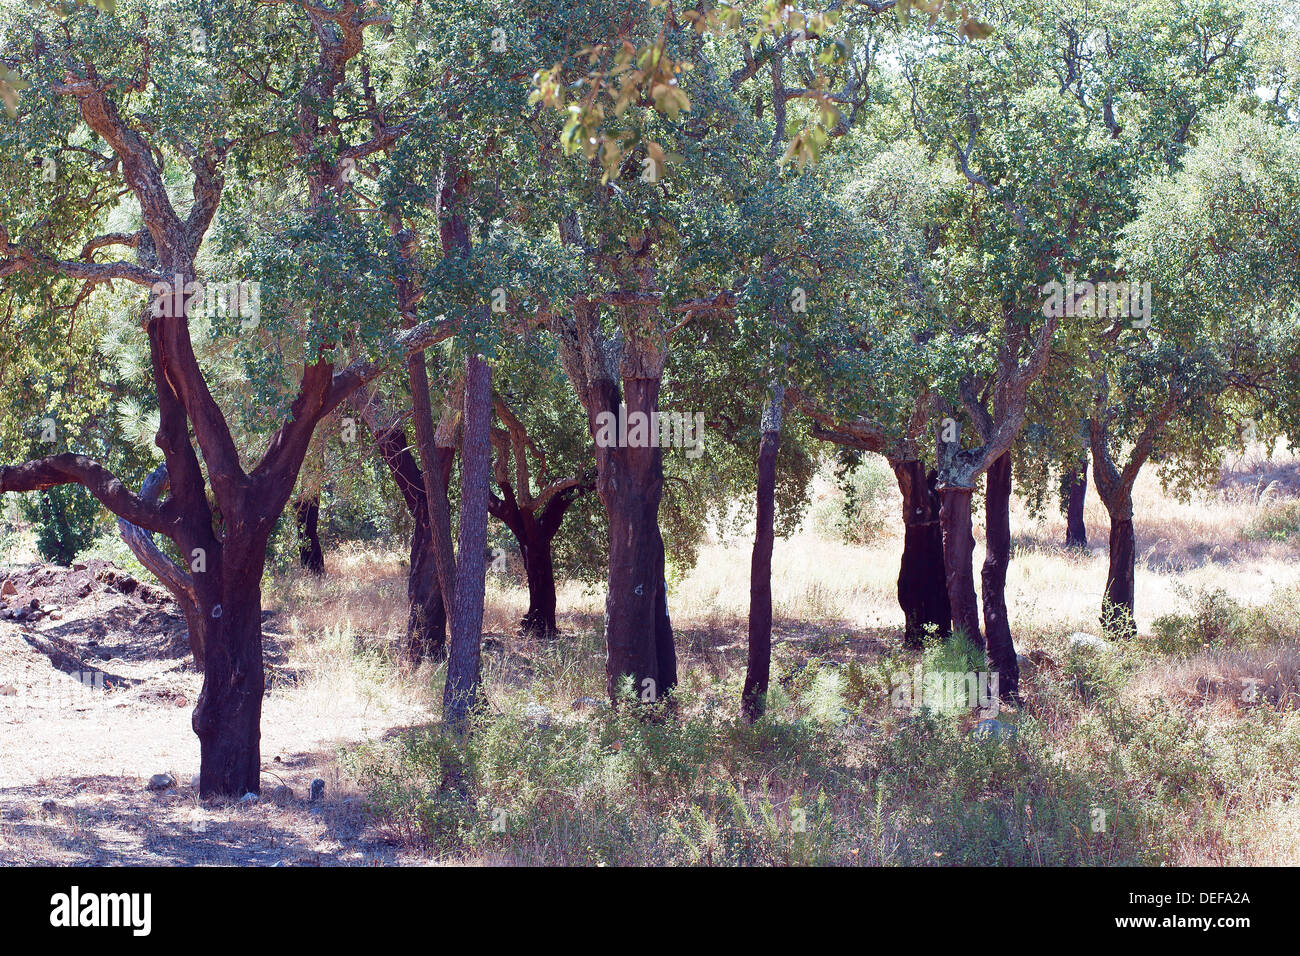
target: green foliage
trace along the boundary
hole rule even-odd
[[[1221,589],[1201,589],[1192,598],[1190,612],[1165,614],[1159,617],[1152,623],[1152,638],[1155,649],[1163,653],[1189,655],[1210,649],[1237,649],[1262,646],[1279,639],[1282,635],[1268,607],[1244,607]]]
[[[45,560],[66,566],[95,539],[95,520],[99,512],[98,502],[83,488],[76,485],[62,485],[22,498],[21,510],[24,517],[35,524],[37,550]]]
[[[887,464],[879,456],[865,457],[840,455],[835,468],[839,497],[829,496],[818,503],[811,513],[812,526],[821,536],[859,545],[871,544],[895,523],[896,487],[894,477]]]
[[[1300,539],[1300,502],[1290,501],[1265,507],[1243,528],[1242,535],[1248,540],[1289,542]]]

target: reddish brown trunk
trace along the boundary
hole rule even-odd
[[[608,590],[606,604],[607,694],[617,701],[621,682],[630,677],[635,698],[646,703],[660,701],[676,683],[676,666],[671,627],[666,608],[663,544],[658,525],[658,512],[663,486],[662,453],[658,447],[619,447],[606,449],[598,488],[608,516],[610,529]],[[637,410],[649,415],[657,406],[659,379],[640,378],[627,381],[626,401],[629,417]]]
[[[911,646],[920,647],[928,633],[946,639],[951,631],[951,615],[945,575],[943,535],[940,519],[940,500],[935,488],[937,473],[932,471],[927,475],[924,463],[918,460],[891,461],[902,498],[905,537],[898,581],[898,599],[905,618],[904,642]]]
[[[510,484],[501,483],[502,498],[491,498],[489,512],[509,528],[517,543],[524,563],[529,593],[529,609],[520,622],[521,633],[532,634],[547,640],[558,634],[556,614],[556,589],[552,543],[561,525],[563,516],[580,489],[570,489],[551,498],[538,514],[521,508]]]
[[[402,657],[411,663],[418,664],[426,659],[438,659],[446,655],[446,611],[438,581],[424,480],[419,467],[411,454],[404,429],[393,428],[376,435],[377,447],[402,495],[413,521],[408,578],[408,626],[401,648]],[[438,448],[434,456],[445,489],[450,478],[452,459],[451,449]]]
[[[1120,503],[1111,513],[1111,527],[1109,541],[1109,565],[1103,600],[1102,623],[1104,628],[1117,636],[1131,638],[1136,636],[1135,613],[1135,569],[1136,547],[1131,504]]]
[[[300,565],[315,575],[323,575],[325,571],[323,552],[318,530],[319,518],[319,496],[301,499],[294,503],[294,514],[299,543]]]
[[[774,538],[776,463],[780,439],[782,391],[779,387],[774,392],[763,417],[763,426],[757,463],[756,526],[751,563],[747,670],[742,695],[742,715],[746,721],[753,721],[763,716],[770,677],[772,610],[771,574]]]
[[[466,729],[470,713],[476,705],[480,673],[481,636],[486,576],[486,550],[491,446],[490,435],[492,410],[490,368],[482,356],[469,356],[465,363],[464,428],[462,459],[461,503],[456,566],[456,581],[452,604],[447,678],[444,693],[444,721],[459,733]]]
[[[260,584],[266,545],[265,538],[244,539],[229,533],[232,523],[227,515],[228,534],[222,552],[245,559],[237,563],[224,562],[219,552],[207,556],[207,571],[195,582],[206,627],[204,681],[191,722],[201,744],[200,795],[237,797],[260,791],[260,719],[264,686],[262,648]]]
[[[952,629],[963,633],[977,646],[983,647],[973,573],[973,555],[974,543],[971,506],[972,489],[956,486],[948,486],[940,489],[940,518],[942,529],[946,588],[952,616]]]
[[[1018,698],[1018,665],[1006,607],[1005,590],[1007,572],[1011,555],[1010,502],[1012,487],[1012,464],[1009,451],[994,461],[986,473],[986,556],[981,575],[986,644],[989,666],[997,676],[1001,696],[1010,701]]]
[[[1087,463],[1085,458],[1079,468],[1066,475],[1063,481],[1063,489],[1066,500],[1066,538],[1065,543],[1067,548],[1088,549],[1084,516],[1084,509],[1087,487]]]
[[[529,610],[521,622],[522,631],[545,638],[554,637],[558,630],[556,619],[556,589],[552,550],[552,539],[534,527],[534,533],[529,536],[526,544],[521,542],[529,591]]]

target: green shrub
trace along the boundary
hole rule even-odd
[[[88,547],[95,538],[95,521],[99,511],[99,505],[92,495],[79,485],[59,485],[45,491],[24,496],[21,507],[24,517],[35,524],[37,550],[45,560],[63,565],[70,565],[79,552]]]
[[[865,545],[874,541],[888,528],[894,515],[896,487],[895,480],[887,464],[877,456],[867,456],[858,464],[837,468],[838,492],[823,499],[813,506],[810,513],[813,530],[822,537],[851,544]]]
[[[1208,648],[1228,649],[1263,645],[1279,638],[1279,631],[1264,609],[1246,607],[1233,600],[1223,589],[1202,589],[1194,596],[1191,612],[1187,614],[1172,613],[1157,618],[1152,625],[1154,649],[1164,653],[1189,654]]]
[[[1274,541],[1300,541],[1300,502],[1288,501],[1258,513],[1243,529],[1242,534],[1247,540]]]

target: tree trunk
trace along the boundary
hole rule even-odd
[[[446,612],[438,582],[432,542],[428,526],[427,515],[418,515],[412,537],[408,583],[408,599],[409,607],[407,631],[401,647],[403,658],[416,666],[425,660],[436,660],[445,656],[447,620]]]
[[[466,357],[463,429],[461,503],[447,677],[444,692],[444,719],[455,732],[465,732],[471,712],[476,704],[480,673],[481,638],[486,578],[486,551],[491,449],[490,434],[492,410],[490,368],[482,355]]]
[[[427,659],[438,659],[446,655],[446,609],[439,584],[430,526],[430,520],[423,475],[411,452],[405,429],[400,427],[380,428],[371,416],[367,421],[375,435],[376,446],[403,498],[413,521],[408,578],[408,627],[400,648],[403,659],[417,665]],[[450,478],[452,455],[450,449],[436,449],[434,457],[445,488]]]
[[[535,634],[545,639],[553,638],[558,630],[556,619],[556,595],[552,543],[570,499],[567,493],[556,494],[541,510],[540,515],[521,507],[510,482],[498,481],[503,497],[490,497],[489,512],[506,526],[515,539],[524,562],[529,594],[529,609],[520,622],[521,633]]]
[[[772,609],[771,570],[774,545],[776,463],[779,447],[784,389],[778,384],[774,389],[762,419],[762,428],[757,465],[756,510],[756,527],[751,562],[747,670],[742,695],[742,717],[751,723],[763,715],[770,676]]]
[[[203,684],[191,722],[201,743],[200,797],[225,796],[235,798],[260,791],[260,721],[264,684],[262,648],[260,583],[265,555],[266,540],[241,541],[229,534],[221,552],[241,557],[242,563],[224,563],[219,555],[208,554],[208,568],[197,583],[200,607],[204,610],[206,658]]]
[[[325,571],[323,552],[318,532],[319,512],[319,495],[300,499],[294,503],[294,512],[299,544],[300,565],[312,573],[318,575],[323,575]]]
[[[1121,637],[1132,638],[1136,636],[1135,611],[1135,565],[1136,549],[1131,498],[1126,495],[1113,505],[1106,503],[1111,519],[1109,542],[1109,565],[1103,600],[1101,623],[1104,629]]]
[[[658,525],[658,512],[663,486],[662,451],[657,447],[618,447],[606,449],[605,464],[598,487],[608,515],[610,532],[608,588],[605,621],[607,648],[607,692],[613,702],[618,700],[619,685],[626,676],[631,678],[636,699],[647,703],[660,701],[676,683],[676,665],[671,626],[666,609],[663,544]],[[658,378],[628,379],[626,396],[629,419],[635,410],[649,415],[657,406]]]
[[[973,489],[959,486],[947,486],[940,489],[940,518],[942,531],[946,588],[951,611],[953,631],[960,631],[978,647],[983,647],[973,573],[973,552],[974,544],[971,503]]]
[[[986,645],[989,665],[997,676],[1001,697],[1010,700],[1018,700],[1018,662],[1008,619],[1005,594],[1006,577],[1011,555],[1011,538],[1009,514],[1012,485],[1012,465],[1010,452],[1005,452],[991,465],[986,474],[986,556],[981,576]]]
[[[548,639],[554,637],[558,630],[556,619],[556,591],[552,547],[553,537],[546,534],[536,521],[526,520],[525,525],[525,540],[519,542],[524,559],[529,595],[529,610],[521,622],[522,631]]]
[[[945,574],[943,531],[940,520],[940,500],[935,488],[937,473],[932,471],[927,475],[923,462],[915,459],[890,462],[903,497],[904,544],[898,580],[898,599],[905,616],[904,642],[911,646],[920,648],[928,631],[946,640],[951,630],[951,614]]]
[[[1078,468],[1066,475],[1063,481],[1063,491],[1066,498],[1066,514],[1067,522],[1065,543],[1067,548],[1088,549],[1084,517],[1084,509],[1087,487],[1087,462],[1085,457]]]

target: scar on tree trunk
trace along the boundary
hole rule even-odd
[[[294,506],[294,513],[299,545],[300,566],[317,575],[324,575],[325,571],[323,552],[318,530],[319,518],[319,496],[312,496],[296,500]]]
[[[1012,465],[1010,452],[1006,452],[993,462],[986,474],[986,556],[981,575],[986,647],[990,666],[997,676],[1000,695],[1007,700],[1018,701],[1018,664],[1008,618],[1005,594],[1006,577],[1011,556],[1010,505],[1012,486]]]
[[[204,681],[192,719],[193,730],[199,738],[201,759],[200,796],[220,795],[235,796],[260,791],[260,720],[264,685],[260,587],[266,540],[246,540],[230,533],[230,522],[227,518],[227,536],[219,555],[208,555],[208,571],[199,577],[198,588],[207,628]]]
[[[936,490],[937,472],[932,470],[927,474],[924,463],[918,460],[890,461],[903,499],[902,505],[905,534],[897,588],[899,602],[905,617],[904,642],[913,647],[921,647],[928,632],[944,640],[950,635],[952,618],[945,576],[943,532],[940,517],[940,498]]]

